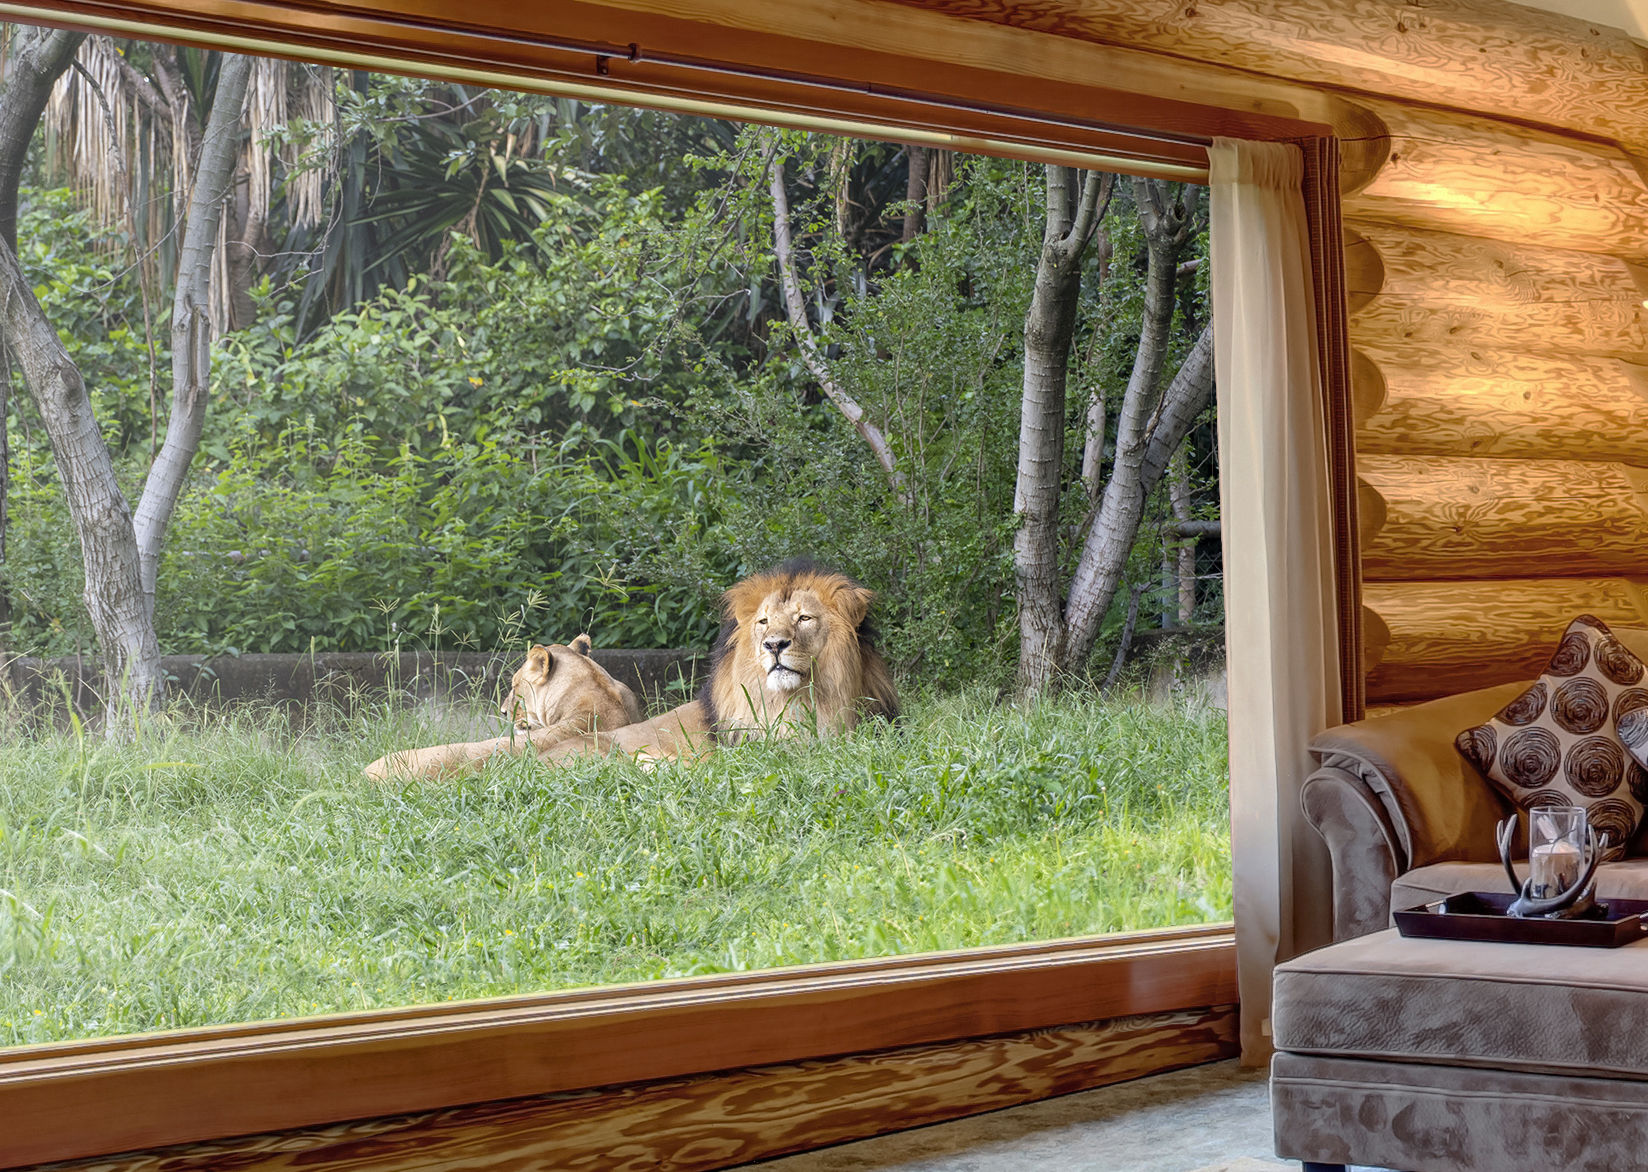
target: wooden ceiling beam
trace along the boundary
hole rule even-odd
[[[519,86],[535,80],[584,85],[619,102],[712,97],[758,109],[852,115],[910,125],[988,119],[994,131],[1011,122],[1023,134],[1052,141],[1124,126],[1134,143],[1170,158],[1202,157],[1200,144],[1212,135],[1281,140],[1334,131],[1347,138],[1377,136],[1380,128],[1354,104],[1317,89],[1113,45],[1103,45],[968,20],[879,0],[826,0],[784,5],[732,0],[561,0],[553,5],[521,5],[510,0],[403,0],[393,9],[341,0],[35,0],[0,4],[3,18],[103,29],[126,28],[128,35],[314,59],[358,59],[372,67],[449,76],[464,70],[513,74]],[[490,77],[484,84],[510,85],[508,78]]]
[[[1633,147],[1648,144],[1648,52],[1621,30],[1496,0],[1252,0],[1142,5],[1130,0],[898,0],[955,16],[1096,43],[1128,46],[1296,81],[1490,115],[1522,124],[1552,127]]]

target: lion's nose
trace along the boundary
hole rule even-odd
[[[763,648],[773,655],[777,656],[790,645],[792,641],[786,638],[772,638],[763,641]]]

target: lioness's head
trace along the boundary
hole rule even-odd
[[[780,735],[813,722],[823,731],[838,731],[853,726],[861,710],[891,717],[897,714],[897,695],[866,620],[875,594],[842,574],[797,560],[742,581],[727,592],[722,602],[726,621],[717,644],[710,679],[700,700],[707,705],[716,736],[733,741],[755,728]]]
[[[640,720],[640,708],[632,689],[616,680],[591,658],[592,643],[589,634],[580,634],[568,645],[539,645],[531,647],[524,662],[512,677],[512,687],[502,703],[502,715],[522,731],[548,727],[560,722],[593,715],[608,729]]]

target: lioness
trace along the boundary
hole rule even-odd
[[[739,582],[723,595],[723,626],[713,651],[710,676],[695,700],[645,722],[579,736],[562,742],[544,755],[550,761],[617,750],[643,761],[700,757],[717,744],[734,744],[753,736],[786,736],[813,729],[825,736],[850,730],[865,714],[893,719],[899,711],[896,690],[867,620],[874,593],[843,575],[797,559]]]
[[[574,638],[569,645],[534,645],[512,679],[512,687],[502,705],[502,715],[516,727],[517,735],[398,752],[376,760],[364,770],[368,777],[379,781],[390,776],[433,778],[478,770],[483,762],[495,754],[542,753],[569,737],[623,726],[639,720],[642,712],[633,690],[615,679],[591,658],[592,642],[587,632]]]

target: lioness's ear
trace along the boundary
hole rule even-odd
[[[844,617],[856,628],[863,622],[875,598],[874,592],[861,586],[854,585],[844,587],[837,591],[834,601],[837,608]]]
[[[591,654],[592,644],[590,635],[586,633],[581,633],[573,639],[569,645],[572,650],[579,654],[587,657]]]
[[[553,660],[549,649],[542,645],[536,645],[530,648],[524,665],[530,674],[540,677],[547,677],[551,672],[553,665]]]

